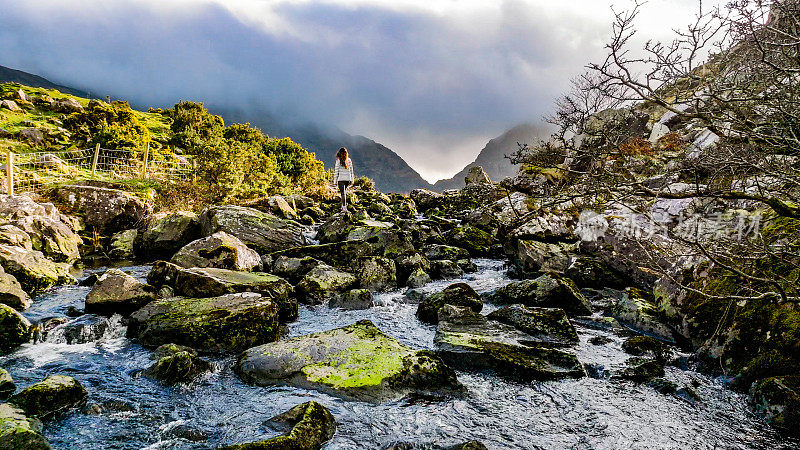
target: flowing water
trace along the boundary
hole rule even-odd
[[[414,442],[422,448],[451,445],[475,438],[496,449],[763,449],[798,448],[800,443],[781,437],[748,410],[745,397],[726,388],[722,382],[694,372],[668,367],[666,376],[680,385],[693,385],[701,400],[659,393],[644,384],[588,378],[562,381],[518,383],[488,374],[459,373],[459,379],[469,390],[467,397],[441,402],[395,402],[378,405],[347,401],[313,391],[286,387],[263,388],[245,385],[232,372],[233,357],[212,359],[217,371],[190,385],[169,388],[137,375],[151,364],[150,351],[127,339],[119,322],[112,320],[99,333],[77,334],[78,338],[67,339],[62,331],[52,333],[43,341],[26,345],[0,360],[0,366],[8,370],[21,388],[56,373],[76,377],[90,392],[88,408],[45,423],[44,434],[55,448],[94,449],[202,449],[269,438],[279,433],[269,427],[268,419],[304,401],[316,400],[328,407],[338,421],[337,433],[324,449],[380,449],[397,442]],[[375,295],[375,307],[364,311],[344,311],[322,307],[301,309],[299,320],[289,325],[292,336],[344,326],[361,319],[370,319],[384,332],[413,347],[432,349],[435,327],[422,324],[414,317],[416,308],[399,292]],[[576,348],[579,360],[611,369],[622,366],[627,358],[620,348],[624,337],[610,332],[578,327],[581,342]],[[25,314],[32,321],[65,315],[69,305],[81,309],[88,288],[68,285],[41,296]],[[501,261],[478,260],[479,271],[463,278],[479,292],[491,291],[509,282]],[[423,290],[430,292],[442,289],[455,280],[428,284]],[[124,267],[142,279],[148,266]],[[600,346],[588,342],[595,336],[606,337],[608,342]],[[484,313],[495,308],[487,303]]]

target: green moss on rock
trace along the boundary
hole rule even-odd
[[[29,419],[19,407],[6,403],[0,403],[0,450],[48,450],[51,448],[48,442],[41,434],[41,423],[35,419]]]
[[[438,323],[438,314],[440,309],[447,304],[468,307],[476,312],[480,312],[483,307],[483,303],[479,295],[467,283],[456,283],[449,286],[442,291],[429,296],[422,300],[418,306],[416,314],[419,319],[424,322],[433,324]]]
[[[4,369],[0,368],[0,400],[5,400],[15,392],[16,386],[10,374]]]
[[[286,412],[274,417],[269,421],[284,424],[292,428],[283,435],[263,441],[224,447],[221,449],[230,450],[319,450],[323,444],[334,436],[336,428],[336,422],[331,413],[323,406],[317,402],[311,401],[296,406]]]
[[[9,402],[22,408],[27,415],[37,417],[51,417],[84,404],[88,396],[88,392],[78,381],[71,377],[62,375],[53,375],[40,382],[33,384],[10,398]]]
[[[12,308],[4,304],[0,304],[0,355],[7,354],[13,351],[21,345],[30,341],[31,337],[31,325],[28,320]]]

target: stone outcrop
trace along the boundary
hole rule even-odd
[[[245,271],[253,270],[261,266],[261,259],[256,251],[249,248],[238,238],[223,231],[219,231],[206,237],[193,241],[182,248],[169,260],[174,264],[186,268],[198,267],[203,268],[209,267]]]
[[[271,214],[262,212],[252,208],[228,205],[209,207],[203,210],[200,216],[200,223],[202,235],[209,236],[219,231],[223,231],[236,237],[250,247],[261,253],[269,253],[294,247],[305,245],[306,241],[302,226],[293,221],[282,219]]]

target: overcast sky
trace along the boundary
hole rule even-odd
[[[476,156],[486,142],[516,124],[539,120],[550,108],[553,100],[588,61],[599,58],[610,30],[611,2],[604,0],[520,0],[498,1],[443,0],[331,0],[325,1],[273,0],[0,0],[0,64],[43,75],[52,81],[102,94],[111,93],[142,105],[168,106],[183,98],[230,106],[258,105],[282,116],[303,118],[369,137],[392,148],[429,181],[451,176]],[[690,22],[699,0],[650,0],[640,24],[649,37],[666,38],[672,28]],[[613,2],[619,9],[631,5],[627,0]]]

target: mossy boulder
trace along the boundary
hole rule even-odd
[[[271,418],[270,422],[290,428],[287,432],[280,436],[259,442],[222,447],[225,450],[317,450],[335,435],[336,423],[331,413],[322,405],[312,400],[292,408],[288,411]]]
[[[552,271],[562,273],[569,267],[571,255],[576,249],[576,245],[564,243],[552,243],[521,239],[516,241],[516,245],[506,244],[504,249],[506,253],[525,274],[535,274]]]
[[[487,448],[482,442],[475,440],[472,441],[469,441],[464,443],[449,447],[445,450],[487,450]]]
[[[456,227],[446,234],[445,238],[446,242],[452,246],[462,248],[467,250],[471,256],[488,256],[494,242],[493,236],[485,231],[470,225]]]
[[[168,343],[174,343],[214,353],[237,352],[256,345],[274,341],[278,338],[279,332],[278,325],[279,311],[277,303],[256,293],[240,293],[208,298],[190,298],[178,297],[154,301],[130,316],[127,332],[128,338],[137,338],[144,346],[155,347]]]
[[[110,258],[117,260],[130,260],[135,257],[134,248],[134,243],[138,234],[138,230],[134,229],[121,231],[112,235],[108,254]]]
[[[440,309],[446,305],[460,306],[467,307],[477,313],[481,311],[483,307],[483,303],[480,296],[476,293],[474,289],[465,283],[456,283],[449,286],[440,292],[431,295],[422,300],[418,306],[416,314],[419,319],[423,322],[434,324],[438,322],[438,314]]]
[[[160,214],[149,217],[145,227],[136,240],[136,251],[143,257],[150,259],[169,257],[181,248],[200,237],[199,217],[194,212],[177,212]]]
[[[279,256],[271,263],[272,273],[288,280],[294,284],[298,283],[308,272],[321,263],[321,262],[311,257],[297,258],[292,258],[284,256]]]
[[[615,301],[608,310],[608,314],[623,323],[633,328],[652,335],[669,342],[675,342],[672,329],[662,321],[664,314],[660,312],[658,307],[654,302],[651,295],[637,288],[627,288],[624,292],[622,296]]]
[[[370,308],[373,304],[373,293],[368,289],[353,289],[332,298],[329,303],[329,307],[334,308],[340,308],[344,310],[364,310]]]
[[[55,285],[75,282],[65,268],[46,258],[40,251],[5,245],[0,245],[0,263],[7,273],[15,277],[25,291],[29,293],[35,293],[44,291]]]
[[[430,276],[434,279],[440,280],[443,279],[450,279],[459,278],[464,275],[464,270],[456,261],[448,260],[432,260],[431,265]]]
[[[320,304],[328,300],[332,297],[353,287],[358,283],[358,278],[349,273],[338,270],[326,264],[320,264],[306,274],[296,287],[296,292],[299,300],[307,304]]]
[[[180,383],[188,383],[213,370],[211,363],[200,358],[194,352],[184,351],[178,351],[160,358],[152,365],[142,373],[144,376],[155,379],[167,385],[172,385]]]
[[[461,259],[469,259],[470,255],[467,250],[459,247],[444,245],[429,245],[424,247],[423,250],[424,255],[431,261],[438,260],[449,260],[453,261]]]
[[[122,230],[134,228],[141,223],[150,208],[133,195],[116,189],[86,185],[69,185],[57,188],[54,192],[55,197],[59,200],[60,204],[66,205],[70,212],[82,215],[87,227],[94,227],[105,233],[109,234]]]
[[[571,279],[581,288],[606,289],[604,288],[622,289],[631,283],[621,274],[620,274],[599,259],[585,256],[579,256],[572,261],[564,273],[567,277]]]
[[[352,270],[353,266],[353,261],[360,257],[372,255],[372,248],[369,243],[362,241],[344,241],[328,244],[313,245],[297,247],[282,251],[269,254],[276,261],[282,256],[293,258],[301,258],[310,257],[316,259],[336,268],[345,271]]]
[[[21,311],[29,307],[32,303],[30,296],[23,290],[20,284],[15,277],[10,274],[6,273],[4,269],[0,265],[0,304],[4,304]]]
[[[434,341],[438,348],[437,352],[449,365],[464,370],[492,370],[502,375],[521,380],[548,380],[566,378],[575,378],[585,376],[584,369],[573,353],[549,347],[549,342],[552,338],[545,339],[527,334],[510,325],[490,320],[466,308],[447,306],[440,313],[441,320],[438,326]]]
[[[622,345],[622,349],[627,353],[636,356],[640,356],[650,358],[663,363],[668,362],[672,357],[672,349],[665,345],[661,341],[649,336],[635,336],[625,340]]]
[[[523,305],[509,305],[501,308],[489,314],[486,318],[510,325],[532,336],[538,340],[542,340],[553,345],[573,345],[578,343],[579,339],[576,331],[563,309],[555,308],[545,308],[527,307]]]
[[[0,450],[48,450],[51,448],[48,442],[41,434],[41,424],[39,420],[28,418],[25,414],[23,410],[14,405],[6,403],[0,403]]]
[[[191,268],[195,267],[204,268],[209,267],[245,271],[253,270],[261,265],[261,259],[257,252],[249,248],[238,238],[225,232],[221,231],[208,236],[191,242],[183,247],[169,261],[183,268]]]
[[[44,418],[51,417],[82,405],[86,402],[89,393],[78,381],[71,377],[62,375],[53,375],[24,389],[10,398],[9,402],[21,408],[29,416]]]
[[[293,287],[284,279],[272,274],[256,272],[242,272],[224,269],[211,268],[180,269],[175,278],[174,291],[176,295],[186,297],[215,297],[227,294],[243,292],[255,292],[274,301],[279,307],[280,320],[284,322],[295,320],[298,316],[298,302],[293,296]]]
[[[28,320],[12,308],[4,304],[0,304],[0,355],[7,354],[12,352],[21,345],[30,341],[32,334],[31,324]]]
[[[248,246],[261,253],[269,253],[307,244],[303,231],[303,227],[295,221],[282,219],[274,215],[251,208],[229,205],[207,207],[201,212],[200,219],[201,232],[203,236],[209,236],[217,232],[222,231],[238,238]]]
[[[109,269],[99,278],[85,299],[85,311],[89,313],[109,316],[115,314],[128,315],[144,306],[156,298],[153,287],[142,283],[132,276],[118,269]]]
[[[435,396],[439,397],[464,391],[454,372],[432,353],[413,349],[384,334],[369,321],[363,320],[349,326],[272,343],[249,349],[240,356],[235,369],[245,381],[261,385],[285,384],[316,389],[347,398],[378,402],[398,399],[410,394]]]
[[[444,200],[444,196],[436,192],[421,188],[412,190],[409,197],[414,201],[418,209],[422,212],[441,206]]]
[[[430,283],[432,279],[429,274],[422,269],[421,268],[417,268],[408,276],[404,284],[410,288],[418,288]]]
[[[381,257],[370,256],[359,258],[356,263],[356,273],[358,277],[360,287],[376,291],[386,291],[397,287],[397,283],[396,266],[393,260]]]
[[[769,423],[794,435],[800,435],[800,386],[800,376],[796,375],[772,377],[755,382],[750,390],[750,402],[758,413],[764,416]]]
[[[16,386],[10,374],[4,369],[0,368],[0,400],[5,400],[15,392]]]
[[[12,222],[12,224],[29,235],[31,239],[32,248],[41,252],[49,259],[58,262],[72,263],[80,259],[79,247],[83,242],[82,238],[67,224],[60,220],[60,216],[55,217],[35,215],[20,218]]]
[[[415,251],[394,259],[397,273],[397,280],[400,285],[406,284],[412,273],[419,272],[419,271],[427,273],[431,270],[431,263],[424,255]]]
[[[487,296],[488,301],[498,304],[519,304],[534,307],[561,308],[571,315],[592,315],[591,304],[570,279],[553,274],[546,274],[535,279],[510,283]]]
[[[348,212],[341,212],[334,215],[318,227],[316,238],[320,243],[324,244],[342,241],[346,239],[351,230],[359,226],[360,222],[355,219],[352,213]]]
[[[649,358],[637,357],[632,357],[627,360],[626,367],[614,374],[611,378],[628,380],[636,382],[647,382],[656,378],[665,376],[664,366],[664,362]]]

